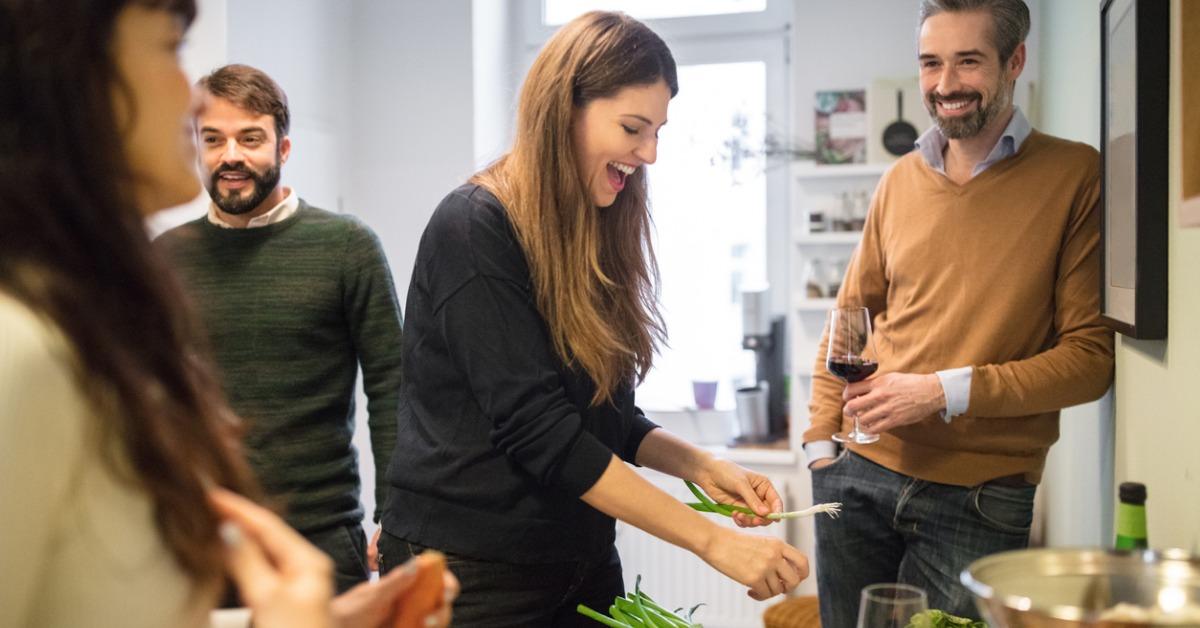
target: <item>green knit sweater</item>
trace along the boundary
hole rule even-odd
[[[301,201],[298,212],[284,221],[255,229],[222,229],[201,218],[166,232],[157,241],[181,274],[210,337],[218,369],[231,405],[246,421],[246,454],[269,496],[283,504],[288,522],[302,532],[361,521],[360,482],[352,439],[355,411],[354,392],[357,369],[361,364],[368,403],[370,438],[376,466],[376,521],[383,504],[381,488],[395,440],[398,396],[401,382],[401,316],[388,264],[376,235],[357,219],[314,208]]]

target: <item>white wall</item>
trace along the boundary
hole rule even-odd
[[[360,0],[353,4],[354,55],[350,76],[353,105],[347,144],[351,165],[346,196],[346,210],[363,216],[383,239],[403,302],[419,237],[431,213],[441,198],[473,173],[474,155],[471,3],[467,2],[426,2],[418,0],[387,2]]]
[[[1068,139],[1085,142],[1095,147],[1099,147],[1100,121],[1100,73],[1099,4],[1092,0],[1054,0],[1042,3],[1040,12],[1033,17],[1041,23],[1040,45],[1043,52],[1040,65],[1040,73],[1046,87],[1040,90],[1040,111],[1043,130]]]
[[[345,211],[361,217],[380,236],[393,273],[400,302],[403,308],[419,238],[430,215],[442,197],[473,174],[474,157],[471,2],[448,2],[355,0],[352,4],[350,57],[344,70],[349,104],[342,141]],[[359,425],[355,431],[364,488],[363,501],[368,513],[374,508],[374,473],[365,420],[365,399],[359,394]]]
[[[1064,410],[1062,414],[1060,442],[1050,451],[1041,496],[1045,509],[1045,543],[1052,546],[1087,546],[1106,545],[1112,542],[1113,505],[1113,405],[1111,393],[1098,402]],[[1099,147],[1100,97],[1099,5],[1092,0],[1054,0],[1043,4],[1034,17],[1041,25],[1041,46],[1040,73],[1046,88],[1038,90],[1041,122],[1039,128],[1048,133]]]
[[[480,169],[501,155],[511,144],[513,124],[515,120],[516,92],[522,78],[517,67],[519,25],[520,11],[515,3],[490,0],[472,0],[473,60],[473,92],[474,150],[475,166]]]

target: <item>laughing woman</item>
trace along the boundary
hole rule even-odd
[[[790,590],[808,575],[807,557],[780,541],[720,527],[648,483],[625,463],[634,463],[697,482],[712,496],[746,505],[761,515],[782,509],[779,495],[765,478],[688,444],[650,423],[634,405],[634,388],[646,374],[665,331],[656,307],[656,268],[651,250],[645,167],[655,161],[659,130],[667,121],[668,103],[677,91],[675,61],[661,39],[641,23],[619,13],[592,12],[564,26],[538,55],[521,90],[515,144],[505,156],[444,198],[423,233],[407,297],[404,372],[398,443],[389,472],[390,494],[379,547],[384,571],[428,547],[445,552],[463,588],[455,609],[456,625],[557,626],[574,624],[576,603],[605,609],[624,588],[614,540],[616,518],[693,552],[762,599]],[[740,525],[761,525],[764,518],[739,516]]]

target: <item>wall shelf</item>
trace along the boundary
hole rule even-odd
[[[824,231],[813,233],[808,231],[810,211],[822,211],[828,218],[836,214],[845,220],[847,194],[853,196],[856,204],[861,202],[857,196],[865,193],[869,196],[879,178],[891,167],[891,163],[865,164],[833,165],[804,164],[793,168],[795,192],[791,218],[793,227],[789,266],[793,279],[791,287],[789,328],[792,384],[790,394],[793,448],[799,458],[801,434],[808,421],[807,411],[814,375],[817,369],[824,373],[824,362],[817,362],[819,347],[826,323],[826,313],[837,305],[837,298],[808,298],[809,271],[818,271],[817,281],[825,295],[834,282],[829,268],[843,269],[862,237],[862,231]],[[822,260],[821,268],[810,267],[811,260]]]
[[[796,233],[793,239],[796,244],[809,245],[818,245],[822,244],[833,245],[856,245],[860,240],[862,236],[862,231],[842,231],[840,232],[820,232],[816,233],[800,232]]]
[[[824,312],[836,306],[836,298],[811,299],[807,298],[800,298],[793,301],[793,306],[796,311],[801,312]]]
[[[796,452],[790,449],[779,449],[756,447],[740,447],[706,446],[705,449],[718,457],[726,459],[738,464],[747,465],[796,465],[798,458]]]
[[[834,178],[875,177],[881,176],[892,164],[888,163],[866,163],[863,164],[823,165],[811,164],[799,165],[793,168],[793,173],[797,180],[824,179]]]

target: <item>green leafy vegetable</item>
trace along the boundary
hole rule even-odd
[[[986,622],[973,620],[954,616],[939,610],[929,610],[913,616],[905,628],[988,628]]]

